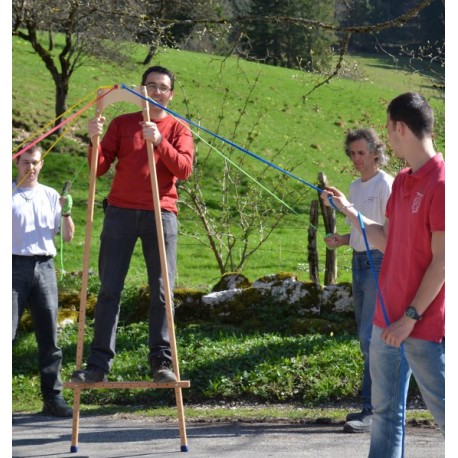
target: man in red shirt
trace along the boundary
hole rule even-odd
[[[369,457],[401,457],[403,444],[403,409],[412,372],[426,404],[441,429],[445,434],[445,164],[441,154],[436,153],[433,142],[434,114],[424,97],[416,93],[405,93],[392,100],[387,108],[387,127],[389,139],[396,156],[405,159],[410,166],[399,173],[395,179],[386,211],[387,222],[381,225],[362,216],[368,240],[384,253],[379,281],[382,300],[378,299],[374,317],[370,353],[370,366],[372,385],[373,416]],[[334,188],[329,188],[321,194],[326,205],[330,194],[334,203],[356,227],[360,227],[358,213],[341,192]]]
[[[115,355],[116,330],[119,316],[121,295],[133,251],[138,238],[140,238],[147,270],[150,294],[149,325],[149,359],[154,381],[158,383],[176,381],[176,376],[173,372],[163,284],[155,220],[151,182],[147,151],[147,139],[153,143],[155,159],[170,288],[173,292],[176,269],[177,233],[177,197],[176,181],[188,179],[192,171],[194,151],[192,134],[188,126],[172,117],[164,110],[174,95],[174,74],[165,68],[155,65],[144,72],[141,84],[147,88],[149,98],[158,104],[149,103],[151,122],[144,122],[142,111],[121,115],[112,120],[100,144],[97,171],[97,176],[104,175],[115,163],[115,174],[107,201],[99,255],[99,276],[101,284],[96,305],[94,334],[86,369],[73,372],[72,382],[87,383],[105,381]],[[98,117],[88,121],[89,138],[102,134],[105,117]],[[89,146],[89,164],[93,149]]]

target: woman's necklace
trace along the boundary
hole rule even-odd
[[[36,188],[34,187],[32,188],[27,192],[20,187],[18,186],[17,188],[21,196],[22,197],[23,197],[26,202],[29,202],[33,200],[36,190]]]

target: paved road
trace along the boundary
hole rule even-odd
[[[81,415],[78,436],[78,451],[70,453],[72,430],[72,419],[57,419],[39,414],[14,414],[12,432],[12,457],[100,458],[169,457],[191,457],[195,458],[210,457],[255,458],[274,457],[284,458],[309,457],[318,458],[327,457],[350,458],[367,457],[369,442],[369,434],[343,434],[341,424],[294,424],[282,422],[266,423],[219,422],[215,423],[187,422],[186,429],[188,452],[182,453],[178,423],[174,420],[169,422],[123,415]],[[443,435],[436,429],[415,427],[407,429],[406,436],[405,458],[440,458],[446,456]]]

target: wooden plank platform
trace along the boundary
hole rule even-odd
[[[143,381],[127,381],[125,382],[104,382],[88,383],[66,382],[63,383],[64,388],[77,389],[100,389],[104,388],[111,389],[138,389],[171,388],[190,388],[190,381],[182,381],[162,383]]]

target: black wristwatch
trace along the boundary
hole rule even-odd
[[[405,315],[410,318],[414,320],[418,321],[422,319],[422,316],[419,315],[414,307],[410,306],[406,309]]]

